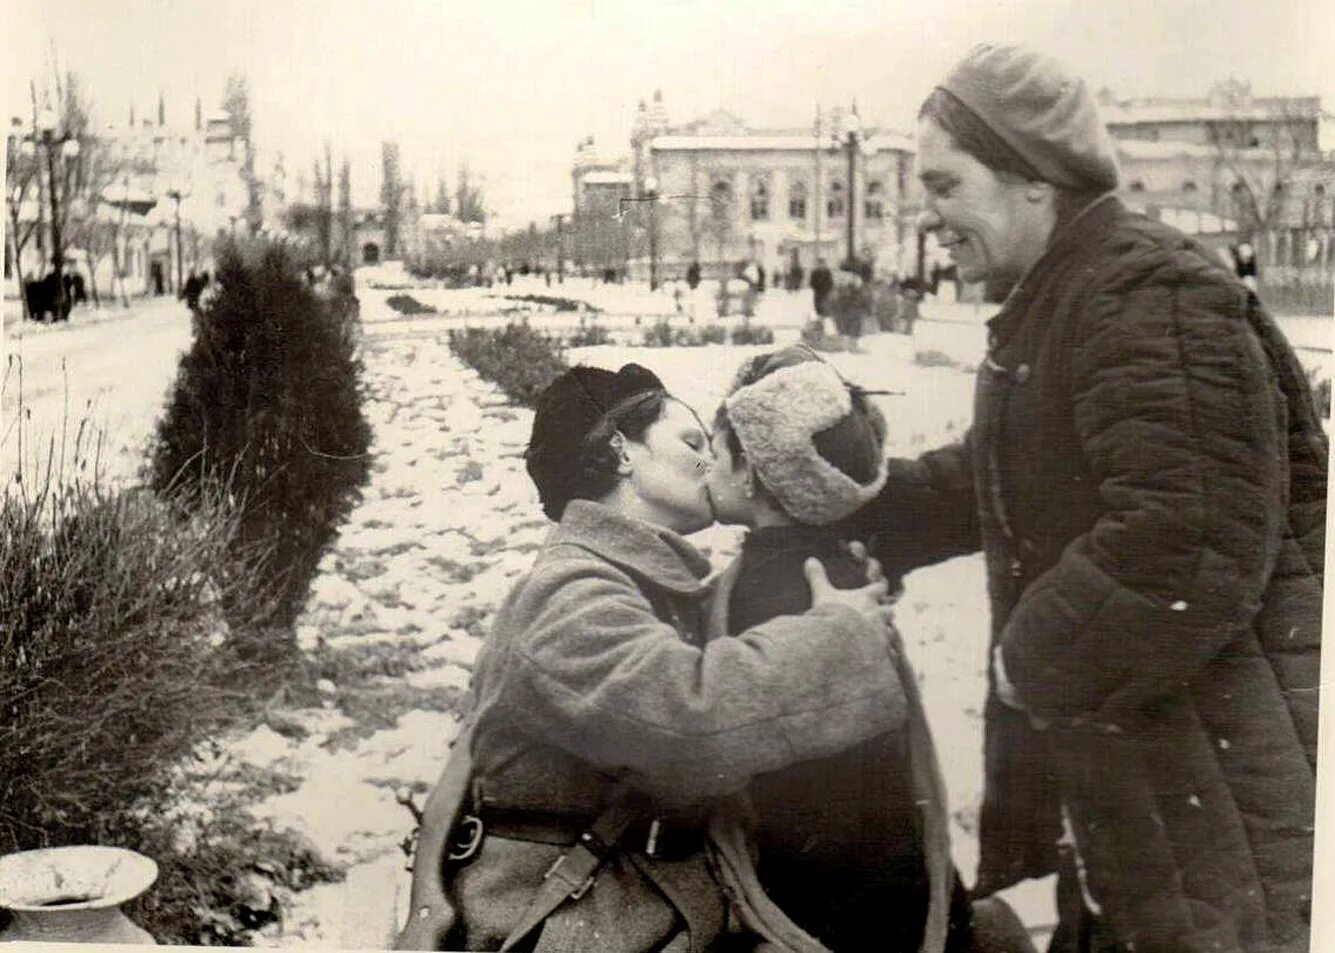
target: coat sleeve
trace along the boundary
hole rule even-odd
[[[1025,590],[1000,635],[1005,666],[1022,702],[1032,713],[1049,717],[1091,717],[1115,722],[1192,679],[1210,658],[1248,627],[1257,614],[1278,544],[1286,479],[1282,421],[1272,371],[1241,310],[1242,296],[1195,257],[1177,254],[1106,282],[1081,315],[1072,365],[1074,416],[1084,461],[1098,489],[1102,513],[1088,532],[1071,541],[1056,564]]]
[[[856,612],[842,607],[815,609],[801,616],[778,617],[735,638],[715,639],[702,649],[684,642],[674,627],[660,620],[631,578],[599,560],[578,565],[550,563],[542,583],[531,592],[532,620],[517,636],[512,655],[512,700],[545,740],[603,769],[631,771],[648,793],[676,802],[738,791],[752,775],[836,752],[900,724],[905,716],[903,697],[885,635]]]
[[[848,536],[865,541],[871,554],[879,560],[892,586],[913,569],[979,550],[981,542],[972,470],[970,432],[958,442],[911,459],[893,458],[887,461],[887,481],[878,496],[846,521]]]

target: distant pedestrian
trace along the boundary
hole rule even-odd
[[[791,292],[795,292],[800,290],[802,286],[804,277],[804,270],[801,265],[798,255],[794,252],[791,259],[787,274],[787,290]]]
[[[698,261],[693,260],[688,267],[686,273],[686,281],[690,290],[694,292],[701,282],[701,267]]]
[[[816,315],[823,318],[829,316],[830,294],[834,286],[833,275],[824,259],[818,257],[816,265],[811,272],[810,283],[813,293],[813,304]]]
[[[182,295],[190,312],[198,312],[199,300],[204,287],[202,279],[192,270],[183,287]]]
[[[1248,242],[1244,241],[1238,245],[1234,251],[1234,263],[1235,273],[1243,284],[1253,292],[1257,290],[1258,278],[1257,262],[1254,247]]]

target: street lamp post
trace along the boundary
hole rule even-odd
[[[658,290],[658,229],[657,224],[658,183],[655,178],[649,177],[643,182],[644,192],[644,197],[649,203],[649,269],[650,291]]]
[[[56,135],[56,116],[48,110],[43,112],[39,128],[40,142],[46,154],[50,197],[51,217],[52,260],[54,281],[54,320],[68,320],[70,304],[64,289],[64,250],[61,225],[59,188],[56,171],[56,155],[57,151],[70,160],[79,154],[79,144],[77,138],[67,132]]]
[[[180,209],[183,192],[179,189],[172,189],[167,192],[168,197],[172,199],[174,204],[175,255],[176,259],[176,293],[180,294],[184,286],[182,268],[182,255]]]
[[[564,259],[563,226],[565,220],[567,216],[566,213],[559,213],[552,216],[555,224],[556,232],[556,255],[557,259],[556,263],[557,269],[558,283],[563,284],[564,278]]]
[[[841,129],[834,133],[835,146],[845,149],[848,166],[848,180],[846,220],[847,255],[844,267],[852,269],[856,267],[855,220],[857,204],[856,181],[856,157],[862,138],[861,121],[855,106],[844,118]]]

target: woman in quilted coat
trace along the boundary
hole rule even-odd
[[[892,460],[882,494],[850,519],[890,575],[982,548],[993,611],[979,894],[1059,869],[1057,951],[1305,952],[1309,940],[1327,445],[1302,369],[1272,319],[1216,256],[1177,231],[1130,212],[1118,201],[1116,156],[1085,83],[1048,58],[1014,47],[975,47],[928,98],[920,114],[918,172],[927,196],[921,226],[935,232],[967,282],[985,281],[1004,304],[989,324],[989,352],[979,372],[973,427],[961,442],[913,460]]]

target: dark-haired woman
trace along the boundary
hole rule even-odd
[[[713,523],[706,483],[713,458],[699,419],[644,369],[629,364],[616,373],[580,366],[557,380],[539,400],[526,462],[547,515],[559,523],[528,573],[501,606],[476,668],[468,812],[482,835],[469,859],[441,866],[443,851],[429,805],[414,878],[413,914],[400,946],[622,952],[745,948],[762,936],[777,949],[818,950],[818,944],[771,908],[748,874],[749,861],[710,819],[711,809],[744,788],[751,776],[851,746],[893,725],[901,692],[889,650],[883,580],[854,591],[834,591],[817,564],[807,571],[815,606],[803,616],[776,619],[737,637],[705,644],[708,563],[682,536]],[[449,936],[429,930],[447,906],[458,914]],[[593,856],[592,873],[566,885],[570,870]],[[545,913],[534,908],[555,889],[558,903]]]
[[[981,950],[1018,953],[1031,948],[1024,930],[1008,909],[995,902],[980,910],[980,927],[975,937],[972,911],[950,861],[945,792],[914,674],[901,652],[897,654],[905,718],[890,729],[846,750],[758,776],[751,783],[759,882],[783,912],[835,952],[870,950],[899,953]],[[813,595],[798,582],[804,561],[818,557],[835,585],[859,585],[864,571],[836,523],[876,496],[885,477],[882,452],[887,425],[866,393],[848,383],[812,351],[800,345],[757,357],[742,366],[714,421],[713,445],[717,462],[710,491],[718,521],[748,526],[739,558],[720,580],[712,629],[733,633],[807,608]]]

